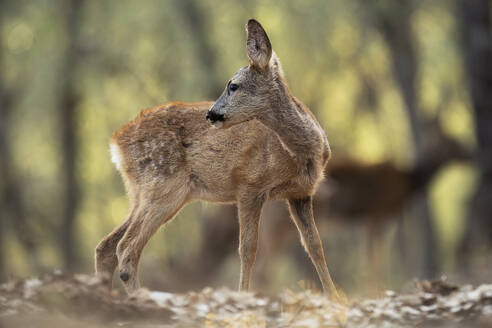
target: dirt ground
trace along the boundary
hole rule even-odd
[[[225,289],[215,289],[206,288],[200,291],[183,294],[174,294],[143,289],[131,297],[107,288],[105,279],[93,276],[65,274],[58,272],[41,277],[9,282],[0,286],[0,327],[196,327],[479,327],[492,327],[492,285],[470,286],[456,286],[443,281],[416,283],[414,292],[403,294],[387,291],[382,298],[349,301],[345,304],[334,303],[321,294],[310,291],[294,292],[287,290],[273,297],[255,293],[241,293]]]

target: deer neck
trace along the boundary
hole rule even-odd
[[[312,114],[301,102],[291,95],[286,85],[282,83],[279,89],[279,93],[273,97],[268,110],[258,119],[265,125],[275,132],[285,149],[301,164],[303,164],[318,157],[323,158],[323,163],[328,159],[330,151],[326,137],[321,127]]]

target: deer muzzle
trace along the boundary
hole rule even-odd
[[[217,122],[218,121],[224,121],[224,114],[217,113],[213,111],[209,110],[206,115],[206,119],[207,119],[213,123]]]
[[[206,115],[206,119],[210,121],[215,127],[220,128],[223,126],[223,122],[225,121],[225,115],[222,113],[220,113],[220,110],[216,109],[215,105],[214,104],[208,111]]]

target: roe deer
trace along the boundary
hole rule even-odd
[[[236,204],[238,208],[239,226],[239,252],[241,264],[239,290],[248,290],[257,250],[260,215],[264,202],[280,198],[287,201],[291,216],[300,233],[301,240],[315,267],[325,292],[338,297],[327,267],[321,241],[313,218],[312,199],[331,153],[325,133],[309,109],[292,95],[284,79],[279,60],[273,51],[267,34],[256,20],[250,19],[246,25],[248,66],[242,68],[233,76],[216,102],[187,103],[175,102],[142,111],[139,116],[114,134],[111,143],[111,151],[114,161],[124,180],[130,200],[130,214],[124,222],[100,242],[96,249],[96,272],[112,274],[118,265],[119,275],[129,293],[139,288],[137,276],[139,260],[144,246],[159,227],[173,218],[184,205],[193,200],[201,200]]]

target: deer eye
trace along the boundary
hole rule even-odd
[[[239,87],[237,84],[231,83],[229,86],[229,90],[233,92],[237,90]]]

